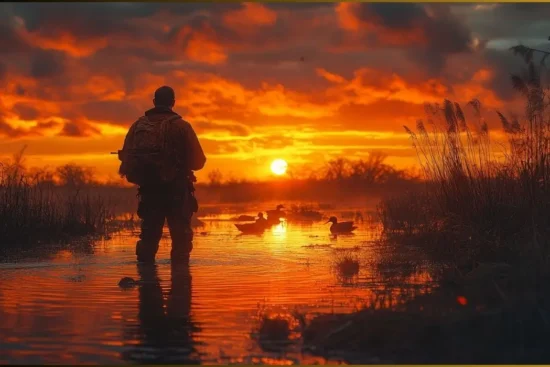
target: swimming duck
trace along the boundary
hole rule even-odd
[[[325,224],[329,223],[333,223],[332,224],[330,228],[331,233],[335,234],[336,233],[350,233],[356,229],[358,228],[352,224],[354,224],[354,222],[353,221],[341,222],[339,223],[336,217],[333,216],[329,218],[329,219]]]
[[[267,227],[267,221],[264,217],[262,212],[258,213],[258,218],[255,222],[251,223],[235,224],[235,225],[241,232],[246,233],[260,233],[264,231]]]
[[[258,218],[255,223],[256,224],[259,226],[266,226],[268,222],[266,218],[264,218],[264,216],[262,212],[258,213]]]
[[[268,218],[279,221],[279,217],[280,218],[285,216],[285,212],[280,209],[284,209],[284,206],[280,204],[278,204],[275,210],[270,210],[266,211]]]

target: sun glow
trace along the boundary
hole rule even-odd
[[[272,162],[271,167],[271,171],[276,175],[282,175],[287,172],[288,165],[286,161],[282,159],[277,159]]]

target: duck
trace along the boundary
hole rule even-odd
[[[261,212],[257,214],[258,219],[256,219],[255,224],[259,226],[267,226],[268,222],[266,218],[264,218],[264,216],[262,212]]]
[[[353,221],[341,222],[339,223],[336,217],[332,215],[329,219],[325,224],[332,223],[332,224],[330,228],[331,233],[335,234],[338,233],[350,233],[356,229],[358,228],[355,226]]]
[[[270,219],[279,221],[280,218],[285,216],[285,212],[280,209],[284,209],[284,206],[280,204],[278,204],[275,210],[270,210],[266,211],[269,220]]]
[[[261,213],[258,213],[258,218],[255,222],[251,223],[249,223],[235,224],[236,228],[240,231],[244,233],[261,233],[265,231],[268,226],[267,220],[264,217],[263,213],[259,212]]]

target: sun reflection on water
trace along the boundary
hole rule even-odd
[[[273,235],[283,238],[283,239],[286,238],[287,229],[287,225],[283,218],[283,220],[280,223],[272,227],[271,231]]]

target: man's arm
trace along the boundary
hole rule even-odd
[[[125,138],[122,149],[118,151],[118,158],[121,162],[121,163],[119,167],[119,174],[124,175],[126,175],[127,171],[126,161],[125,156],[127,154],[127,150],[131,148],[133,145],[133,141],[135,128],[135,124],[136,123],[132,124]]]
[[[197,136],[194,130],[188,122],[186,125],[186,138],[187,142],[186,146],[188,147],[187,156],[188,162],[187,162],[189,169],[194,171],[201,170],[204,166],[206,162],[206,158]]]

